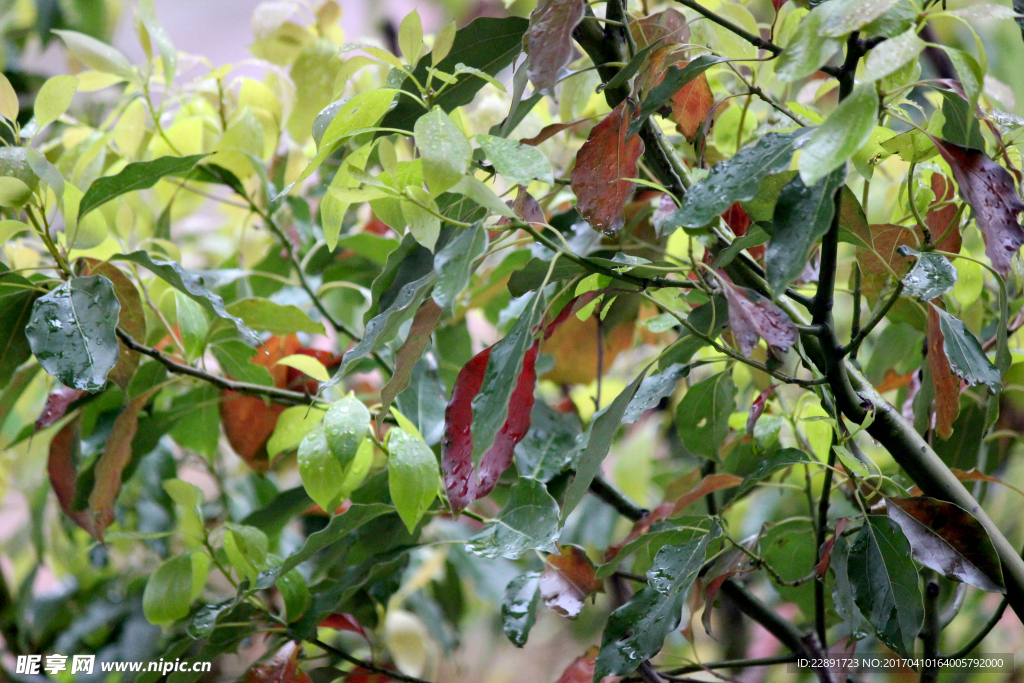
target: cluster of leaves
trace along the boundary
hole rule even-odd
[[[722,594],[800,656],[863,640],[909,656],[919,638],[932,648],[972,586],[1024,611],[1024,563],[960,482],[1002,483],[1020,410],[1003,392],[1024,370],[1011,345],[1022,318],[1020,119],[993,106],[1006,89],[988,76],[985,50],[969,19],[1016,15],[992,4],[951,11],[931,0],[721,3],[721,12],[684,0],[685,10],[609,0],[601,18],[582,0],[541,0],[529,17],[481,18],[426,38],[416,11],[400,24],[397,55],[375,45],[343,43],[337,4],[266,3],[257,9],[253,55],[269,64],[262,79],[182,61],[147,0],[135,12],[144,64],[79,31],[56,31],[83,71],[46,80],[28,113],[7,78],[0,78],[0,236],[0,435],[12,476],[30,495],[35,522],[19,532],[18,592],[3,587],[2,637],[13,652],[97,650],[104,659],[213,659],[258,636],[270,655],[247,673],[250,681],[417,680],[457,645],[470,593],[498,605],[506,637],[523,647],[543,605],[565,619],[607,610],[600,647],[582,653],[561,676],[567,682],[656,673],[650,660],[665,648],[686,653],[698,612],[708,635]],[[958,22],[976,36],[975,52],[927,42],[931,23]],[[789,625],[743,587],[761,580],[799,609]],[[30,588],[45,565],[78,577],[55,602]],[[941,78],[921,78],[921,54],[946,66]],[[120,95],[84,108],[90,92],[116,88]],[[60,523],[43,524],[51,500],[61,509]]]

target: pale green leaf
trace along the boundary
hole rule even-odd
[[[857,87],[830,115],[823,124],[816,129],[801,152],[798,163],[800,175],[806,185],[813,185],[843,164],[868,142],[877,120],[879,100],[874,84],[865,84]]]

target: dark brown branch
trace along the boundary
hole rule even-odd
[[[394,670],[378,666],[372,662],[360,659],[330,645],[319,639],[314,639],[310,641],[318,647],[336,656],[345,661],[377,674],[380,674],[391,680],[400,681],[404,683],[432,683],[432,682],[412,676],[407,675]]]

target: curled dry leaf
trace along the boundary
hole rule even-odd
[[[512,462],[515,445],[524,438],[529,428],[536,378],[535,364],[540,342],[535,342],[524,356],[522,370],[511,398],[507,417],[493,444],[481,457],[478,471],[474,469],[472,457],[473,445],[471,430],[473,419],[473,400],[480,391],[492,348],[486,349],[469,360],[457,376],[445,414],[445,430],[442,451],[442,464],[445,488],[453,511],[457,514],[473,502],[489,494],[496,484],[499,477]]]
[[[271,659],[264,663],[258,664],[250,669],[245,678],[245,683],[312,683],[309,675],[298,668],[298,655],[301,649],[296,641],[289,641],[277,651]]]
[[[952,370],[944,349],[944,337],[941,329],[939,315],[935,307],[928,305],[927,322],[927,358],[934,391],[935,427],[937,433],[943,439],[949,439],[953,432],[953,424],[959,412],[960,390],[960,379]]]
[[[1011,260],[1024,242],[1024,230],[1019,223],[1018,216],[1024,209],[1024,203],[1018,194],[1013,176],[1004,168],[989,158],[981,151],[960,146],[944,140],[932,138],[943,158],[949,165],[960,191],[961,197],[972,207],[978,227],[985,237],[986,251],[994,269],[1004,277],[1009,273]]]
[[[915,560],[952,580],[964,582],[986,591],[1004,593],[1001,565],[993,544],[986,530],[976,518],[965,510],[951,503],[927,497],[887,498],[887,511],[890,518],[898,524],[909,541]]]
[[[603,590],[602,581],[596,578],[595,567],[583,549],[575,545],[559,546],[560,555],[549,555],[545,560],[545,565],[539,580],[539,588],[542,599],[547,607],[561,616],[573,618],[579,615],[588,597]]]
[[[774,350],[784,353],[798,341],[798,330],[787,314],[770,300],[751,290],[734,285],[724,273],[719,273],[724,294],[727,300],[730,326],[743,354],[749,358],[761,337]]]
[[[756,424],[765,409],[768,398],[775,392],[775,385],[772,385],[761,392],[753,402],[747,418],[745,429],[748,436],[752,438]]]
[[[635,183],[627,179],[637,177],[637,163],[644,150],[644,144],[639,136],[627,134],[634,113],[633,106],[627,101],[622,102],[603,120],[593,128],[587,140],[577,153],[575,165],[570,175],[571,185],[577,199],[576,209],[594,228],[610,234],[617,232],[624,224],[624,205],[633,192]]]
[[[529,78],[535,89],[539,92],[554,96],[554,88],[558,80],[558,73],[571,59],[574,49],[572,39],[572,31],[584,17],[585,0],[542,0],[530,15],[530,23],[526,40],[526,46],[529,59],[527,67]]]

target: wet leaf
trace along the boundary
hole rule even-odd
[[[736,386],[729,372],[724,372],[713,376],[690,387],[677,408],[676,424],[681,440],[692,453],[711,459],[718,459],[718,451],[729,431],[728,418],[735,409]]]
[[[663,232],[673,226],[702,227],[710,223],[727,210],[735,202],[752,200],[757,194],[761,181],[769,175],[783,172],[789,167],[800,132],[789,133],[767,133],[756,142],[741,149],[733,157],[723,160],[714,166],[707,177],[692,187],[683,198],[681,207],[667,218]]]
[[[580,614],[587,598],[598,592],[603,592],[602,580],[596,578],[594,565],[581,547],[574,545],[559,546],[559,553],[547,556],[539,581],[539,589],[541,597],[548,608],[564,617],[574,618]]]
[[[526,40],[526,50],[529,55],[527,66],[529,79],[536,91],[554,97],[554,89],[558,80],[559,72],[572,58],[574,51],[572,32],[583,18],[585,4],[583,0],[542,0],[530,15],[530,23]]]
[[[888,516],[899,525],[910,544],[915,560],[938,572],[950,580],[964,582],[989,592],[1005,593],[1000,561],[987,531],[975,517],[955,504],[925,497],[909,498],[886,498]]]
[[[679,380],[689,374],[690,368],[689,364],[680,364],[676,363],[666,368],[660,373],[645,377],[623,415],[622,424],[631,424],[636,422],[645,412],[658,406],[662,399],[671,396],[674,392]]]
[[[570,175],[572,189],[577,198],[576,210],[588,221],[593,228],[611,234],[617,232],[624,223],[624,205],[632,194],[635,184],[627,178],[637,178],[637,163],[644,150],[644,144],[639,136],[628,134],[629,124],[634,111],[625,100],[593,128],[587,140],[577,153],[575,165]]]
[[[813,185],[807,186],[798,175],[783,187],[774,210],[770,241],[765,256],[766,278],[773,294],[777,296],[794,280],[799,276],[805,267],[812,247],[828,232],[835,210],[835,193],[845,184],[846,170],[844,165],[832,172]]]
[[[899,654],[906,656],[914,652],[914,644],[923,622],[923,610],[918,571],[911,558],[911,547],[899,526],[886,516],[869,515],[850,550],[847,566],[855,602],[860,611],[873,627],[882,642]]]
[[[25,330],[31,350],[45,370],[67,386],[86,391],[98,391],[105,386],[108,372],[116,365],[119,353],[116,329],[120,307],[111,282],[102,275],[71,278],[35,301],[30,320]]]
[[[285,612],[286,618],[289,623],[295,622],[304,614],[310,603],[310,597],[309,588],[303,575],[298,570],[294,569],[278,578],[275,585],[280,593],[285,606]]]
[[[668,634],[677,628],[680,622],[682,609],[686,601],[686,594],[680,591],[667,596],[648,586],[639,591],[624,605],[610,614],[602,637],[601,648],[595,666],[594,681],[609,675],[623,675],[631,673],[644,661],[652,657],[660,651]]]
[[[777,77],[784,82],[793,82],[813,74],[842,47],[844,40],[827,37],[820,32],[825,13],[820,9],[805,16],[790,39],[779,59],[776,68]]]
[[[481,135],[477,138],[498,174],[510,182],[520,185],[527,185],[535,179],[548,184],[553,184],[551,164],[543,152],[533,146],[522,144],[518,141],[487,135]]]
[[[503,557],[516,560],[531,550],[553,552],[558,535],[558,505],[539,481],[526,477],[522,477],[511,489],[508,501],[497,518],[486,526],[481,532],[469,539],[466,545],[467,550],[486,558]]]
[[[724,294],[729,304],[729,323],[741,351],[749,359],[762,337],[768,345],[780,354],[786,353],[798,341],[798,330],[787,314],[770,300],[763,297],[755,291],[734,285],[726,276],[720,275]]]
[[[1024,209],[1024,203],[1018,195],[1015,181],[1009,172],[990,159],[981,151],[959,146],[944,140],[933,139],[943,158],[950,166],[962,197],[972,208],[977,225],[985,237],[986,251],[994,269],[1004,277],[1009,273],[1012,259],[1024,242],[1024,230],[1018,222],[1018,216]]]
[[[1002,386],[1000,372],[988,358],[976,337],[966,329],[961,321],[933,305],[932,307],[939,316],[940,327],[943,337],[943,348],[952,371],[971,386],[979,383],[988,385],[994,391]]]
[[[289,641],[278,650],[271,659],[264,663],[258,664],[249,670],[245,676],[244,683],[312,683],[310,676],[299,669],[298,656],[302,648],[296,641]]]
[[[674,65],[668,69],[661,80],[644,95],[639,111],[633,118],[629,125],[628,134],[632,136],[637,134],[643,124],[649,117],[671,101],[673,105],[673,114],[677,106],[673,98],[690,83],[703,76],[705,71],[724,60],[723,57],[702,55],[679,67]],[[682,110],[686,111],[686,99],[681,100]]]
[[[836,0],[826,6],[822,6],[823,17],[820,31],[821,35],[831,37],[841,37],[863,27],[878,18],[897,4],[901,0]]]
[[[435,107],[428,113],[423,115],[417,120],[414,128],[416,145],[423,159],[423,173],[425,181],[433,196],[437,196],[457,184],[466,174],[472,154],[470,143],[461,130],[440,107]]]
[[[719,535],[717,525],[712,532],[678,545],[666,545],[659,550],[655,557],[651,568],[647,573],[649,585],[663,595],[670,596],[677,593],[686,594],[706,560],[706,554],[708,542]]]
[[[140,294],[133,282],[120,270],[112,264],[91,259],[86,259],[89,275],[102,275],[111,281],[120,306],[118,326],[136,340],[145,340],[146,333],[145,312]],[[122,390],[126,389],[139,364],[140,354],[130,349],[119,340],[119,360],[107,377],[120,386]]]
[[[801,152],[798,163],[800,177],[806,185],[813,186],[838,168],[843,168],[850,157],[869,141],[877,120],[879,101],[874,84],[866,83],[856,87],[850,95],[842,101],[823,123],[815,129]]]
[[[561,517],[562,523],[582,500],[598,472],[604,459],[608,454],[612,440],[622,423],[622,419],[629,404],[637,392],[650,366],[646,366],[639,374],[613,401],[595,414],[589,427],[582,438],[581,452],[576,463],[575,475],[567,490],[563,500]]]
[[[373,443],[367,439],[363,441],[354,458],[347,467],[343,467],[330,451],[322,426],[317,426],[303,438],[298,447],[297,461],[303,487],[311,499],[326,512],[330,513],[363,482],[373,463]]]
[[[778,472],[797,464],[815,462],[808,454],[801,450],[793,448],[782,448],[766,456],[760,463],[756,469],[745,477],[740,485],[732,494],[731,498],[736,499],[755,488],[758,483],[766,480]]]
[[[925,47],[925,43],[917,34],[915,27],[897,36],[883,42],[870,51],[865,62],[864,77],[865,81],[874,81],[892,74],[912,60],[916,59]]]
[[[943,295],[953,289],[957,279],[957,271],[945,256],[931,252],[920,253],[905,245],[899,248],[899,253],[905,256],[912,256],[917,258],[917,262],[914,267],[902,280],[907,294],[918,297],[923,301],[929,301]]]
[[[564,413],[552,408],[542,401],[534,403],[530,418],[530,426],[524,439],[515,446],[515,457],[517,469],[521,475],[531,477],[545,483],[563,472],[571,462],[578,438],[582,431],[579,418],[574,412]]]
[[[416,527],[437,496],[440,484],[437,462],[433,453],[419,435],[413,435],[398,427],[391,429],[388,434],[389,457],[388,461],[389,489],[399,515],[409,532],[413,533]]]
[[[183,157],[163,156],[153,160],[130,163],[115,175],[98,178],[88,189],[80,202],[78,216],[80,220],[90,212],[117,197],[132,191],[151,188],[161,178],[171,175],[180,175],[188,173],[203,159],[210,154],[199,154]]]
[[[112,256],[110,260],[123,260],[132,262],[142,266],[188,296],[212,315],[225,319],[233,323],[243,340],[251,346],[255,346],[259,340],[256,334],[239,318],[227,312],[223,299],[206,288],[202,277],[185,269],[178,262],[153,259],[146,251],[136,251],[131,253]]]
[[[31,356],[32,351],[25,333],[25,328],[31,318],[34,302],[40,293],[31,288],[31,283],[26,279],[16,274],[5,272],[6,268],[0,270],[0,386],[7,386],[19,366]]]
[[[501,607],[502,627],[505,634],[515,646],[521,648],[526,644],[529,633],[536,621],[536,610],[540,600],[539,583],[540,572],[527,572],[512,579],[508,584],[505,590]]]
[[[432,294],[434,302],[442,309],[455,307],[457,298],[468,285],[475,269],[475,261],[486,251],[488,244],[487,233],[481,224],[476,224],[460,233],[435,255],[433,267],[437,275],[437,285]],[[520,196],[525,194],[520,190]]]
[[[395,355],[395,369],[391,377],[381,390],[381,407],[378,412],[378,423],[386,413],[397,395],[407,388],[415,365],[421,358],[444,311],[433,299],[426,299],[415,314],[406,339]]]

